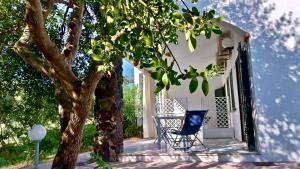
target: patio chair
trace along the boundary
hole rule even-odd
[[[198,137],[197,135],[200,130],[201,126],[203,126],[204,122],[204,119],[208,111],[209,110],[200,110],[198,111],[187,111],[184,119],[184,123],[181,129],[181,130],[172,129],[171,132],[171,134],[176,135],[175,140],[173,137],[173,142],[172,147],[175,149],[180,149],[187,150],[193,146],[195,146],[195,144],[194,144],[196,140],[199,141],[202,146],[206,149],[208,149]]]
[[[156,130],[157,135],[159,134],[159,131],[157,130],[160,130],[160,136],[165,143],[167,144],[171,143],[169,141],[169,137],[167,132],[163,127],[159,126],[158,121],[158,119],[154,116],[152,116],[153,120]],[[154,143],[155,145],[156,141],[158,141],[158,135],[155,140]]]

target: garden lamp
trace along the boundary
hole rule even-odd
[[[37,124],[33,125],[31,129],[28,131],[28,135],[30,139],[31,140],[35,142],[36,143],[35,146],[35,169],[38,169],[39,161],[39,143],[46,135],[46,131],[45,127],[40,124]]]

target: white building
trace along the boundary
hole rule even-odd
[[[187,109],[190,110],[208,108],[210,120],[207,122],[207,126],[204,130],[203,138],[215,138],[230,137],[243,141],[247,140],[247,136],[244,131],[247,125],[245,119],[242,109],[243,105],[241,90],[244,89],[240,78],[241,74],[238,47],[239,42],[243,42],[245,33],[249,32],[251,36],[250,45],[251,59],[247,69],[250,75],[249,92],[250,90],[251,113],[253,120],[254,145],[258,154],[233,156],[227,159],[234,161],[300,161],[300,109],[300,87],[299,83],[300,79],[300,31],[299,20],[295,19],[294,15],[300,17],[299,6],[300,1],[294,0],[286,2],[277,0],[272,0],[267,2],[260,0],[247,1],[245,0],[221,1],[204,0],[197,4],[199,9],[214,8],[226,17],[226,22],[222,23],[223,32],[229,32],[229,37],[232,41],[234,47],[230,56],[226,62],[226,67],[224,74],[214,79],[210,80],[210,94],[205,98],[199,88],[194,94],[190,94],[188,88],[188,82],[184,82],[181,86],[172,86],[169,91],[164,91],[161,95],[162,98],[187,98]],[[182,68],[187,68],[190,64],[201,70],[208,64],[220,62],[219,49],[219,43],[220,37],[215,35],[209,40],[202,38],[197,39],[197,49],[191,54],[184,39],[184,35],[179,35],[179,46],[172,46],[173,51]],[[140,75],[139,70],[135,69],[135,81],[140,83],[143,76],[144,100],[144,127],[144,137],[153,137],[155,134],[152,122],[152,116],[155,111],[155,98],[153,92],[154,83],[149,76],[145,72]],[[220,96],[227,98],[226,107],[227,111],[225,123],[220,121],[221,114],[218,113],[216,99]],[[286,11],[288,13],[283,15],[282,11]],[[294,14],[289,13],[291,10]]]

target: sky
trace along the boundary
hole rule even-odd
[[[274,15],[273,15],[274,17],[282,15],[282,14],[287,12],[289,11],[293,12],[294,16],[300,18],[300,0],[268,0],[269,3],[276,3],[276,7],[274,11]]]
[[[133,65],[124,59],[123,60],[123,67],[122,65],[123,69],[123,76],[126,77],[130,78],[130,80],[133,80],[134,76],[134,72]]]

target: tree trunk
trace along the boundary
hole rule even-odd
[[[89,97],[86,97],[79,95],[78,99],[70,99],[66,94],[63,88],[58,85],[56,87],[56,98],[60,115],[61,128],[60,137],[60,141],[57,153],[55,157],[52,165],[52,169],[75,169],[77,159],[81,144],[83,129],[87,115],[89,110],[90,102]],[[85,92],[83,92],[76,92],[81,94]]]
[[[104,161],[118,161],[118,154],[123,151],[123,139],[122,116],[122,111],[121,113],[122,105],[122,60],[120,59],[114,63],[114,69],[111,74],[111,76],[107,76],[102,78],[97,87],[95,92],[96,100],[94,116],[95,120],[96,127],[95,138],[94,152],[102,157]]]
[[[115,136],[118,144],[117,147],[117,154],[124,152],[123,151],[123,86],[122,88],[123,82],[123,76],[122,61],[121,59],[115,62],[115,70],[117,79],[117,83],[116,100],[116,111],[117,131]]]
[[[70,117],[72,110],[72,105],[71,100],[68,96],[59,82],[60,81],[56,81],[55,84],[55,95],[56,103],[58,106],[58,111],[60,119],[60,127],[61,125],[60,131],[60,133],[61,135],[66,128],[70,119]]]

